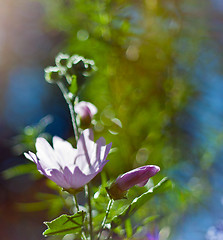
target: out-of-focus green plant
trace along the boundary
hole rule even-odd
[[[45,132],[45,129],[53,120],[52,116],[48,115],[40,120],[38,124],[31,126],[26,126],[21,134],[17,135],[14,139],[14,145],[13,149],[16,155],[20,155],[29,150],[34,151],[35,149],[35,144],[36,138],[40,136],[44,137],[47,139],[51,138],[49,134]],[[26,164],[20,164],[13,167],[5,170],[2,174],[5,179],[9,179],[20,175],[27,174],[31,174],[37,178],[41,177],[40,176],[33,165],[34,164],[28,163],[24,163]]]

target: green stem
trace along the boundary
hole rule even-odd
[[[79,210],[79,206],[76,195],[73,195],[74,202],[76,207],[77,212],[79,212],[80,208]],[[81,229],[82,235],[81,239],[86,240],[87,240],[87,238],[85,234],[84,226],[83,225]]]
[[[91,195],[90,186],[88,183],[85,187],[85,192],[88,200],[89,214],[89,224],[90,228],[89,230],[90,240],[93,240],[93,228],[92,213],[91,199]]]
[[[105,226],[108,215],[114,202],[114,200],[112,199],[110,199],[107,207],[106,214],[103,220],[101,229],[98,235],[98,240],[99,240],[103,231],[104,227]]]
[[[72,81],[72,77],[68,74],[66,74],[65,77],[66,79],[68,84],[71,85]]]
[[[68,95],[68,93],[66,89],[63,84],[64,83],[58,82],[58,86],[60,89],[69,107],[72,123],[75,137],[76,143],[77,143],[79,136],[78,131],[78,127],[76,119],[76,115],[74,111],[74,106]]]
[[[74,196],[74,201],[76,208],[77,212],[79,212],[79,207],[76,195],[72,195]]]

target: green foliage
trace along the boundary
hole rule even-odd
[[[54,235],[63,235],[71,233],[80,233],[84,223],[85,213],[86,215],[86,213],[82,211],[70,216],[69,216],[65,214],[55,219],[50,222],[43,222],[47,225],[48,229],[46,229],[43,233],[43,235],[47,236]]]
[[[102,185],[101,187],[99,187],[98,191],[95,192],[94,197],[92,203],[93,208],[97,211],[97,214],[94,219],[95,227],[96,228],[98,228],[99,223],[103,220],[105,214],[105,210],[107,207],[109,201],[109,197],[106,190]],[[113,203],[113,207],[111,209],[108,217],[109,221],[116,215],[123,211],[131,202],[134,198],[135,196],[143,193],[143,190],[146,191],[144,187],[143,189],[139,194],[134,187],[133,189],[132,189],[130,189],[128,195],[127,199],[116,201]]]
[[[112,219],[111,226],[113,228],[115,228],[120,225],[133,214],[142,207],[148,201],[152,199],[155,195],[165,192],[173,187],[171,181],[166,178],[163,178],[158,184],[147,191],[140,196],[134,199],[129,206],[122,211],[121,214],[119,214]]]
[[[131,223],[131,220],[128,218],[125,222],[125,227],[127,238],[128,238],[132,237],[133,231]]]
[[[72,78],[72,82],[69,88],[69,91],[73,94],[75,95],[78,89],[76,77],[76,75],[73,75]]]
[[[53,117],[49,115],[47,115],[39,121],[36,125],[30,126],[26,126],[21,134],[15,137],[14,141],[15,143],[14,150],[18,156],[19,155],[22,154],[27,151],[35,151],[35,144],[36,138],[40,136],[41,135],[42,137],[49,138],[49,134],[45,133],[45,129],[48,125],[52,123],[53,119]]]
[[[40,176],[36,170],[36,165],[31,163],[26,163],[28,164],[23,164],[15,166],[11,168],[5,170],[2,174],[5,179],[9,179],[15,177],[26,174],[32,174],[32,176],[36,176],[38,179],[38,176]]]
[[[49,138],[49,134],[45,133],[45,129],[53,120],[52,116],[48,115],[47,115],[39,121],[36,125],[30,126],[26,126],[21,134],[17,136],[13,139],[15,144],[13,148],[14,152],[18,155],[20,155],[27,151],[35,151],[35,146],[36,138],[40,136],[40,135],[46,137],[44,138]],[[37,179],[41,177],[42,175],[41,176],[37,170],[36,172],[36,165],[30,161],[27,161],[27,163],[17,165],[3,171],[2,174],[5,179],[8,179],[20,176],[21,175],[28,174],[34,178]]]
[[[129,190],[127,197],[127,199],[118,200],[114,202],[108,216],[106,228],[111,228],[113,232],[115,232],[121,236],[123,234],[129,237],[136,233],[138,231],[140,231],[151,222],[159,218],[159,215],[152,215],[152,212],[143,219],[142,216],[134,216],[136,212],[140,212],[145,211],[145,203],[151,200],[157,199],[155,197],[159,198],[159,194],[166,192],[170,192],[167,190],[171,190],[173,185],[170,180],[164,177],[157,185],[153,187],[134,187]],[[100,187],[95,193],[92,202],[92,206],[95,212],[95,216],[93,220],[94,228],[97,232],[99,229],[102,221],[105,215],[105,210],[107,207],[109,200],[108,195],[104,187]],[[130,221],[137,221],[140,223],[136,226],[132,226]],[[153,205],[153,202],[150,203]]]

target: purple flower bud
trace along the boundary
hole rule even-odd
[[[145,185],[148,182],[149,178],[153,177],[156,173],[160,171],[160,167],[153,165],[147,165],[132,170],[118,177],[114,183],[112,183],[111,187],[106,189],[108,192],[111,198],[115,200],[121,199],[125,197],[127,190],[136,185],[140,186],[141,187]]]
[[[93,104],[89,102],[82,101],[78,103],[74,106],[74,110],[78,115],[80,120],[80,124],[83,129],[88,128],[91,124],[92,119],[93,117],[97,112],[97,108]]]
[[[30,152],[24,154],[26,158],[32,161],[36,164],[38,169],[40,173],[44,175],[66,190],[70,190],[73,189],[77,192],[86,184],[92,180],[103,168],[108,161],[106,159],[109,152],[111,148],[111,143],[106,145],[103,137],[97,140],[96,143],[93,140],[93,131],[90,129],[85,129],[81,135],[77,143],[77,149],[73,148],[71,144],[58,137],[53,137],[53,149],[51,146],[44,138],[37,138],[36,145],[37,154]]]

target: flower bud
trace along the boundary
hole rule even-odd
[[[46,68],[45,69],[45,80],[49,83],[55,83],[59,81],[61,81],[63,75],[62,70],[61,68],[57,67],[48,67]]]
[[[85,59],[84,57],[77,55],[73,55],[68,61],[67,63],[68,71],[71,75],[76,75],[80,74],[86,76],[84,75],[88,75],[87,73],[93,70],[96,70],[95,64],[93,60]]]
[[[74,106],[74,111],[75,111],[79,118],[80,126],[82,129],[86,129],[86,128],[90,127],[93,116],[97,113],[97,109],[93,104],[89,102],[82,101],[78,103]]]
[[[86,70],[84,62],[85,59],[82,57],[78,55],[73,55],[69,60],[67,64],[68,70],[71,75],[76,75],[81,72],[81,73]]]
[[[69,59],[69,55],[67,54],[60,53],[56,56],[55,61],[56,65],[59,67],[67,67],[67,64]]]
[[[160,171],[160,167],[153,165],[147,165],[132,170],[120,176],[115,180],[110,187],[106,189],[110,197],[111,198],[115,200],[126,198],[126,194],[129,189],[134,186],[137,185],[141,187],[145,185],[148,182],[149,178],[153,177],[156,173]]]

